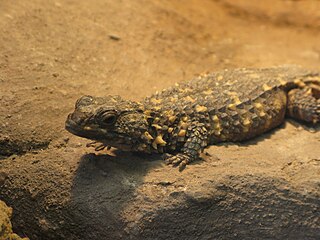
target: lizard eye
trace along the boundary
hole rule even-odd
[[[112,111],[109,111],[102,113],[99,118],[100,125],[101,124],[107,126],[113,125],[116,121],[117,120],[117,116],[116,112]]]

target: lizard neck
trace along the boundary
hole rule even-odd
[[[144,113],[146,120],[148,123],[147,131],[145,131],[141,137],[142,142],[139,145],[137,150],[140,151],[152,153],[153,152],[161,153],[166,152],[173,152],[177,150],[182,146],[185,141],[185,137],[187,128],[190,124],[190,119],[184,117],[179,114],[175,113],[172,109],[163,109],[156,106],[144,110]]]

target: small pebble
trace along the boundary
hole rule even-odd
[[[167,186],[171,185],[173,183],[169,181],[162,181],[158,183],[158,185]]]
[[[311,127],[307,130],[311,133],[315,133],[316,131],[316,129]]]
[[[121,39],[119,36],[113,34],[109,34],[109,38],[113,40],[118,41]]]

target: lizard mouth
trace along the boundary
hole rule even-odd
[[[69,114],[65,123],[65,129],[71,133],[80,137],[87,138],[95,140],[103,139],[102,138],[106,136],[105,135],[103,136],[102,130],[98,128],[92,127],[83,126],[72,119],[72,114]]]
[[[73,113],[69,114],[65,123],[65,129],[71,133],[75,135],[80,137],[97,141],[109,146],[115,147],[124,150],[130,151],[132,146],[131,145],[131,139],[128,139],[120,134],[111,132],[106,130],[107,129],[102,129],[97,125],[91,124],[91,126],[84,126],[83,124],[76,122],[78,121],[73,120]]]

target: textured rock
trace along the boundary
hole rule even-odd
[[[112,155],[94,155],[91,150],[85,148],[87,141],[72,136],[64,130],[64,121],[79,96],[86,94],[98,96],[117,94],[126,99],[137,100],[170,86],[177,82],[190,79],[196,74],[236,67],[267,67],[285,64],[296,64],[306,68],[319,68],[319,3],[315,1],[256,1],[206,0],[174,1],[124,0],[120,1],[108,0],[77,1],[73,0],[30,0],[26,1],[0,1],[0,156],[0,198],[14,209],[12,220],[15,231],[22,236],[26,235],[32,239],[244,239],[319,239],[320,163],[319,132],[311,133],[294,122],[242,145],[225,145],[209,147],[208,151],[212,156],[204,156],[205,162],[191,164],[183,173],[164,165],[159,156],[139,156],[116,152]],[[109,35],[118,36],[119,40],[115,41]]]
[[[20,238],[17,234],[13,233],[12,228],[12,226],[10,220],[12,213],[12,208],[8,207],[4,202],[0,200],[0,240],[28,240],[28,238]]]
[[[152,239],[256,239],[316,239],[320,237],[320,226],[319,149],[313,149],[319,142],[319,134],[297,129],[291,124],[286,124],[286,128],[273,132],[241,145],[223,145],[210,147],[208,151],[211,157],[206,156],[201,164],[193,164],[181,174],[174,168],[165,165],[158,155],[137,156],[117,151],[96,155],[74,145],[77,138],[71,138],[67,146],[58,150],[53,148],[34,155],[27,154],[15,160],[9,158],[1,161],[0,170],[5,177],[2,181],[0,193],[8,203],[14,207],[16,212],[14,219],[18,230],[26,231],[31,239]]]

